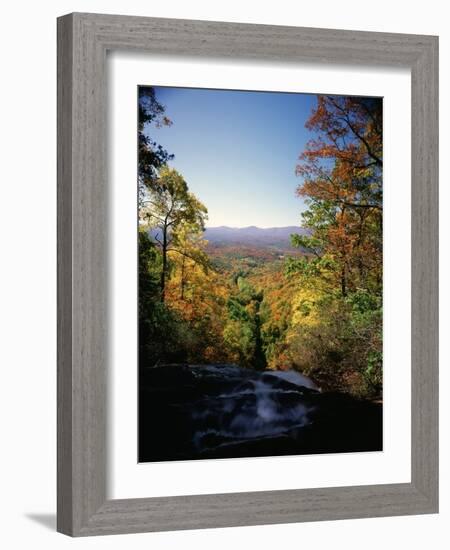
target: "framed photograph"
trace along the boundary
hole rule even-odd
[[[438,37],[72,13],[58,19],[58,531],[76,536],[430,513],[438,512],[438,180]]]

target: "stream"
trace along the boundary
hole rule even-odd
[[[258,371],[226,364],[222,365],[166,365],[144,369],[140,372],[139,409],[139,462],[198,459],[370,451],[382,450],[382,404],[357,399],[346,394],[321,392],[312,380],[294,371]]]

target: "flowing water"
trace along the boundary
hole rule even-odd
[[[362,402],[345,395],[322,393],[312,380],[294,371],[257,371],[232,365],[166,365],[142,371],[140,378],[139,454],[141,461],[280,455],[381,449],[381,407],[372,403]],[[342,434],[339,438],[338,429]]]

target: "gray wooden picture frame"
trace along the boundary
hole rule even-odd
[[[425,36],[120,16],[75,13],[58,18],[58,479],[57,530],[72,536],[204,528],[430,513],[438,512],[438,37]],[[117,500],[107,500],[106,416],[108,349],[107,253],[108,191],[106,148],[106,54],[108,50],[129,50],[160,54],[220,57],[410,68],[412,75],[412,243],[412,276],[412,476],[411,483]]]

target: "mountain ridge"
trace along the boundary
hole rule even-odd
[[[204,233],[204,238],[214,245],[232,244],[243,244],[243,245],[291,248],[291,235],[294,234],[308,235],[308,230],[299,226],[288,226],[261,228],[256,226],[248,226],[239,228],[227,226],[219,226],[215,227],[206,227]]]
[[[238,227],[224,226],[216,226],[214,227],[206,227],[203,234],[204,238],[208,241],[209,245],[214,247],[233,246],[241,246],[259,248],[273,248],[283,250],[293,250],[291,243],[291,234],[309,235],[310,231],[299,226],[286,226],[263,228],[255,226]],[[147,233],[154,239],[161,236],[159,229],[150,229]]]

